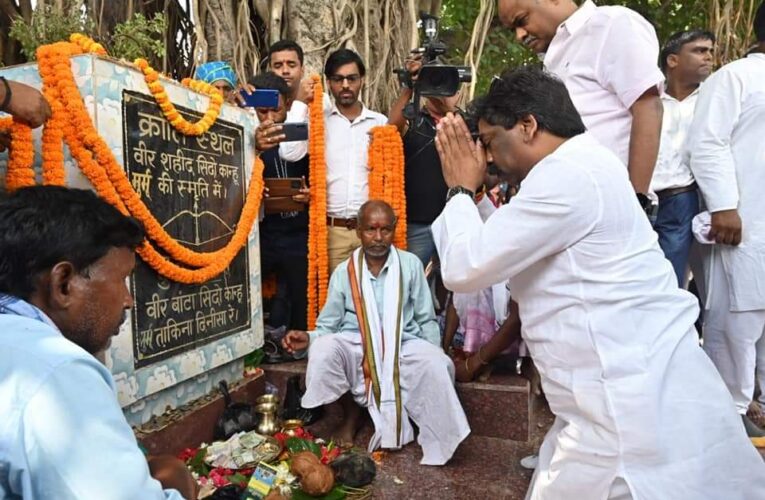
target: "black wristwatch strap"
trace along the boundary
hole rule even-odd
[[[467,194],[472,200],[476,194],[474,192],[462,186],[453,186],[447,191],[446,200],[447,204],[451,198],[458,194]]]
[[[0,111],[5,111],[11,100],[12,96],[12,91],[8,82],[5,77],[0,76],[0,81],[1,79],[5,89],[5,96],[3,100],[2,104],[0,104]]]

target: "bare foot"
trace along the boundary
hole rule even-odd
[[[353,447],[355,437],[361,424],[362,408],[356,404],[349,392],[340,398],[340,403],[343,410],[343,420],[337,428],[332,432],[333,440],[342,448],[348,448]]]

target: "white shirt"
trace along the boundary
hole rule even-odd
[[[699,312],[694,296],[678,288],[672,268],[657,243],[657,237],[636,198],[628,177],[618,158],[587,133],[568,140],[537,164],[523,181],[517,194],[483,223],[475,205],[468,195],[455,196],[432,226],[446,288],[469,293],[506,278],[519,307],[523,337],[539,371],[545,393],[556,420],[539,451],[539,465],[527,499],[607,498],[615,476],[625,478],[635,499],[681,499],[762,498],[765,493],[765,464],[745,435],[728,392],[716,370],[699,346],[693,324]]]
[[[686,153],[690,159],[690,167],[699,186],[707,209],[712,212],[737,208],[742,221],[742,241],[739,246],[717,245],[715,251],[720,252],[729,280],[731,311],[765,310],[765,206],[763,190],[765,186],[765,54],[755,53],[722,67],[706,81],[700,90],[694,118],[689,131]]]
[[[362,106],[362,113],[351,122],[333,105],[325,97],[324,104],[325,132],[325,150],[327,169],[327,215],[331,217],[346,218],[354,218],[362,204],[368,200],[368,167],[367,156],[370,138],[368,134],[373,127],[387,124],[388,120],[385,115],[369,110],[366,106]],[[300,143],[281,143],[280,148],[280,155],[283,159],[291,161],[307,151],[307,141]],[[303,103],[296,100],[288,114],[287,121],[306,121],[308,114],[308,107]]]
[[[699,90],[698,88],[680,102],[666,92],[661,95],[664,110],[663,117],[660,147],[657,162],[651,182],[651,192],[658,192],[662,190],[689,186],[695,181],[687,161],[683,154],[686,137],[692,121]]]
[[[654,28],[636,12],[620,6],[606,6],[596,7],[592,1],[586,0],[579,9],[560,25],[544,57],[544,67],[563,81],[586,127],[599,141],[610,149],[627,165],[632,119],[630,108],[639,97],[653,86],[659,88],[665,78],[656,65],[660,51]]]

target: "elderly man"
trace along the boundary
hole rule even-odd
[[[759,374],[760,390],[765,389],[765,280],[765,199],[761,190],[765,183],[765,2],[758,8],[754,23],[754,30],[759,43],[757,51],[744,58],[725,65],[702,86],[688,137],[687,151],[690,157],[690,166],[712,220],[708,238],[716,242],[705,257],[707,291],[704,330],[704,346],[728,386],[739,412],[745,416],[754,392],[756,359],[759,355]],[[750,424],[748,428],[751,436],[763,436],[763,431]]]
[[[0,202],[0,499],[167,499],[196,498],[195,482],[181,461],[165,457],[146,460],[118,404],[114,382],[108,369],[93,356],[107,348],[125,318],[125,312],[133,303],[126,283],[135,263],[134,249],[141,243],[144,234],[139,222],[125,216],[91,192],[57,187],[33,187],[20,190]]]
[[[501,22],[514,30],[517,40],[542,56],[545,68],[563,81],[584,124],[594,137],[613,152],[628,168],[630,181],[645,211],[652,211],[651,202],[647,195],[659,148],[662,119],[662,105],[659,97],[663,76],[656,64],[660,52],[654,28],[636,12],[620,6],[597,6],[590,0],[586,0],[579,6],[572,0],[500,0],[498,10]]]
[[[618,158],[586,131],[563,83],[542,71],[525,69],[503,74],[476,107],[481,142],[475,143],[461,118],[449,116],[440,123],[437,142],[450,195],[445,209],[433,226],[446,286],[460,292],[473,291],[507,278],[519,307],[522,335],[541,376],[542,385],[556,420],[541,446],[538,465],[527,499],[725,499],[763,498],[765,494],[765,464],[749,441],[721,379],[699,345],[693,325],[699,310],[693,295],[678,288],[674,272],[658,246],[656,236],[633,194],[629,179]],[[470,195],[483,182],[487,161],[493,161],[503,173],[521,185],[517,195],[483,222]]]
[[[336,437],[342,442],[352,442],[358,426],[360,409],[353,401],[367,408],[375,427],[375,433],[369,444],[369,451],[379,448],[399,448],[414,440],[410,419],[419,427],[418,441],[423,451],[422,465],[443,465],[449,460],[459,444],[469,433],[469,427],[454,388],[454,365],[439,347],[440,335],[422,265],[416,256],[391,246],[397,221],[392,209],[386,202],[371,200],[359,208],[357,234],[363,246],[337,267],[331,278],[327,301],[321,312],[314,332],[289,331],[283,342],[288,351],[304,350],[310,343],[305,393],[302,400],[303,407],[312,408],[342,399],[345,419]]]

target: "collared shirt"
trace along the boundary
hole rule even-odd
[[[347,218],[356,217],[359,208],[368,198],[368,162],[369,132],[373,127],[387,124],[387,116],[373,111],[362,105],[362,113],[352,121],[341,114],[335,105],[327,106],[328,100],[324,99],[325,132],[325,150],[327,169],[327,215],[332,217]],[[286,122],[307,120],[308,107],[300,101],[293,103]],[[280,155],[285,159],[293,159],[299,155],[302,148],[307,148],[307,141],[289,146],[285,143],[280,144]]]
[[[110,372],[94,357],[62,335],[55,325],[41,310],[18,298],[0,294],[0,498],[33,500],[146,499],[183,499],[176,490],[163,490],[159,482],[151,477],[146,459],[141,451],[118,403],[114,383]]]
[[[663,116],[660,147],[657,162],[651,182],[651,191],[656,192],[667,189],[686,187],[694,182],[693,175],[683,153],[686,137],[694,115],[694,111],[699,91],[698,88],[681,101],[664,92],[661,97],[664,109]]]
[[[624,164],[628,163],[632,115],[629,109],[641,95],[654,86],[659,90],[664,77],[657,65],[659,50],[658,41],[653,27],[635,11],[619,6],[597,6],[590,0],[586,0],[579,9],[560,25],[544,57],[544,67],[563,81],[587,129],[603,144],[616,154]]]
[[[402,273],[403,295],[407,300],[403,307],[403,324],[402,341],[415,338],[423,339],[437,346],[440,346],[440,332],[435,316],[434,307],[421,262],[415,255],[402,250],[398,250],[399,259]],[[359,325],[352,297],[348,272],[348,259],[335,268],[330,280],[327,300],[318,317],[315,330],[309,332],[311,339],[324,335],[342,332],[359,332]],[[372,277],[372,285],[378,311],[383,311],[384,303],[384,286],[389,268],[390,256],[377,277]]]

